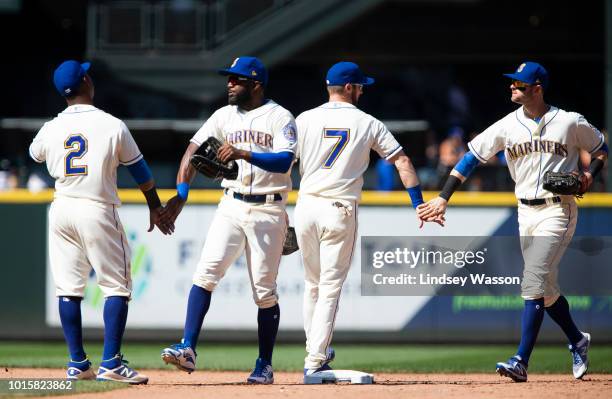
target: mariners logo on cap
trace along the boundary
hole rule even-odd
[[[252,76],[257,76],[257,72],[254,70],[252,70],[251,73]]]
[[[231,65],[230,68],[231,68],[235,67],[239,59],[240,58],[235,58],[235,59]]]
[[[518,67],[516,72],[519,73],[523,70],[526,65],[526,63],[523,63]]]

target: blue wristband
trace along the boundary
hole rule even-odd
[[[418,205],[423,204],[424,202],[421,190],[420,185],[418,185],[413,187],[407,188],[407,191],[410,196],[413,208],[415,208],[416,209]]]
[[[184,182],[177,184],[177,193],[178,197],[185,201],[187,201],[189,190],[190,187],[188,183]]]

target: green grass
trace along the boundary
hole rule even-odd
[[[333,364],[335,368],[346,369],[356,369],[375,372],[416,372],[433,373],[492,372],[497,361],[504,360],[515,352],[516,347],[508,345],[417,345],[335,345],[337,357]],[[3,342],[0,346],[0,367],[63,367],[67,361],[66,346],[60,342],[47,343]],[[202,344],[198,349],[198,368],[208,370],[250,370],[258,353],[255,345]],[[566,373],[570,371],[571,359],[569,353],[564,346],[537,346],[531,358],[530,372],[543,373]],[[162,369],[171,367],[163,364],[159,355],[164,344],[146,344],[126,343],[122,349],[131,366],[137,369]],[[274,370],[297,371],[302,370],[305,353],[302,345],[277,345],[274,354]],[[594,345],[589,353],[591,363],[589,371],[593,373],[612,373],[612,346],[602,346]],[[87,343],[86,349],[90,358],[96,367],[101,355],[101,343]]]

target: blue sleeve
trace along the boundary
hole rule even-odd
[[[608,145],[604,142],[600,149],[600,150],[605,152],[607,155],[609,152]]]
[[[507,161],[505,155],[505,151],[503,150],[501,151],[499,151],[496,155],[499,160],[500,164],[506,166],[507,166]]]
[[[420,185],[418,185],[413,187],[407,188],[407,191],[411,199],[412,206],[416,209],[418,205],[422,204],[424,202]]]
[[[468,151],[457,164],[457,165],[453,168],[463,176],[467,178],[473,171],[477,165],[478,165],[479,161],[471,151]]]
[[[144,158],[137,162],[128,166],[127,165],[128,170],[134,179],[139,185],[147,182],[153,178],[151,171],[147,163]]]
[[[293,152],[286,151],[271,153],[265,153],[251,152],[251,159],[250,163],[267,171],[277,173],[286,173],[290,169],[294,156]]]

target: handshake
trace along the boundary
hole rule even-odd
[[[171,235],[174,231],[174,223],[186,202],[177,196],[169,200],[165,207],[160,206],[156,209],[152,209],[150,215],[150,227],[148,231],[152,231],[154,226],[158,227],[161,232],[166,235]],[[447,206],[447,201],[439,196],[427,202],[419,205],[416,209],[416,214],[419,224],[419,228],[423,228],[424,223],[429,222],[437,223],[441,226],[445,226],[445,214]]]
[[[420,223],[419,228],[422,228],[425,222],[433,222],[439,224],[440,226],[444,226],[445,220],[445,214],[447,206],[448,201],[438,196],[434,198],[427,202],[420,204],[416,209],[416,215],[419,222]]]
[[[156,227],[165,235],[170,235],[174,232],[175,228],[174,221],[170,216],[169,218],[167,207],[165,207],[160,204],[157,208],[150,208],[149,218],[150,224],[148,231],[149,232],[153,231],[154,227]]]

